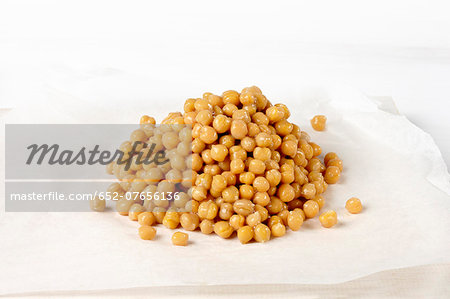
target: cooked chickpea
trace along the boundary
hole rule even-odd
[[[307,199],[312,199],[314,198],[316,194],[316,190],[315,185],[311,183],[306,183],[308,184],[303,185],[301,191],[302,196]]]
[[[247,216],[252,213],[254,212],[254,205],[252,201],[245,199],[239,199],[234,202],[233,207],[234,211],[238,214],[243,216]]]
[[[220,205],[219,216],[220,218],[224,220],[229,220],[234,213],[233,206],[231,203],[223,203]]]
[[[180,218],[180,223],[183,228],[189,231],[194,231],[199,225],[199,218],[196,214],[192,213],[183,213]]]
[[[247,136],[242,139],[240,144],[245,151],[249,152],[253,152],[256,146],[256,142],[255,142],[254,138],[249,137]]]
[[[248,130],[247,125],[245,121],[241,120],[233,120],[231,124],[230,132],[232,136],[236,139],[242,139],[247,136]]]
[[[245,168],[245,164],[244,164],[243,160],[239,159],[235,159],[230,162],[230,171],[234,174],[239,174],[243,172],[244,172]]]
[[[153,214],[154,213],[148,212],[143,212],[138,215],[138,223],[142,226],[152,226],[155,222],[156,220]]]
[[[277,223],[271,226],[271,232],[274,237],[279,237],[284,236],[286,232],[286,228],[284,224],[280,223]]]
[[[321,131],[325,130],[326,123],[327,119],[326,116],[322,115],[315,115],[311,120],[311,125],[315,131]]]
[[[186,246],[188,245],[189,235],[185,233],[181,232],[175,232],[172,236],[172,244],[178,246]]]
[[[261,214],[257,212],[254,212],[246,217],[246,223],[251,227],[253,227],[262,222],[261,218]]]
[[[258,147],[270,147],[273,145],[273,141],[271,135],[265,132],[260,132],[262,133],[257,134],[255,138],[255,141]]]
[[[331,210],[321,214],[319,217],[320,222],[324,228],[330,228],[337,224],[337,215],[335,211]]]
[[[217,140],[218,136],[217,132],[215,131],[213,127],[207,126],[203,126],[201,129],[200,135],[200,139],[207,144],[211,144]]]
[[[163,219],[163,225],[170,229],[173,229],[177,228],[180,222],[180,217],[178,212],[166,212],[166,213]]]
[[[289,184],[283,184],[278,187],[278,189],[277,194],[278,198],[282,200],[284,202],[288,202],[292,201],[295,197],[295,191],[293,187]]]
[[[267,179],[263,177],[256,177],[253,182],[253,186],[257,192],[266,192],[269,190],[270,186],[270,185]]]
[[[255,241],[260,242],[262,243],[270,240],[271,232],[271,230],[264,224],[260,223],[254,227],[254,237]]]
[[[146,240],[153,240],[156,235],[156,230],[154,227],[150,226],[141,226],[140,228],[139,226],[138,232],[141,239]]]
[[[209,200],[201,203],[200,204],[198,208],[198,216],[202,219],[207,219],[211,220],[215,218],[218,213],[218,207],[213,201]]]
[[[313,218],[318,214],[319,210],[319,205],[316,201],[312,200],[309,200],[305,202],[303,206],[303,210],[307,218]]]
[[[213,121],[213,127],[217,132],[221,134],[226,132],[230,129],[231,125],[231,119],[229,118],[225,115],[216,115]]]
[[[297,212],[294,211],[290,211],[287,217],[287,223],[290,229],[294,231],[295,231],[299,230],[303,223],[303,218],[301,214]]]
[[[334,166],[338,167],[341,172],[342,172],[343,168],[343,161],[341,159],[337,158],[329,160],[326,166],[328,167],[333,166]]]
[[[324,158],[324,163],[327,167],[330,160],[337,159],[339,158],[337,154],[333,152],[330,152],[326,154]]]
[[[324,178],[326,183],[329,184],[334,184],[338,182],[340,178],[340,172],[339,167],[335,166],[330,166],[328,167],[327,167]]]
[[[243,226],[244,226],[246,218],[244,216],[236,214],[233,214],[229,220],[230,226],[235,230],[237,230]]]
[[[219,144],[215,145],[212,145],[211,150],[211,157],[216,161],[220,162],[224,161],[226,157],[228,154],[228,149],[225,145]]]
[[[240,227],[237,231],[237,233],[239,241],[243,244],[245,244],[252,240],[254,236],[254,232],[252,227],[248,226],[242,226],[244,227]]]
[[[250,200],[253,198],[254,194],[254,188],[250,185],[249,185],[244,184],[239,187],[239,192],[240,198],[244,199],[248,199]]]
[[[239,93],[233,90],[231,90],[223,92],[222,96],[224,104],[231,104],[236,105],[236,106],[240,104]]]
[[[355,197],[353,197],[346,201],[345,207],[349,212],[353,214],[357,214],[361,212],[362,210],[362,205],[361,200]]]
[[[288,156],[294,157],[296,155],[297,151],[297,141],[289,140],[282,142],[281,147],[282,153]]]
[[[208,219],[203,219],[199,226],[202,233],[205,234],[211,234],[214,230],[214,223],[213,221]]]
[[[254,159],[250,161],[248,169],[251,172],[257,175],[263,174],[265,172],[265,168],[266,168],[265,164],[263,161],[256,159]]]
[[[214,232],[219,236],[222,238],[226,239],[230,237],[234,230],[227,221],[219,221],[214,224]]]

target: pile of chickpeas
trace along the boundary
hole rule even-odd
[[[288,230],[298,231],[304,222],[317,216],[325,203],[324,193],[330,185],[339,181],[344,164],[336,153],[329,152],[321,160],[322,148],[311,140],[310,136],[297,125],[289,121],[290,111],[284,104],[273,104],[264,96],[259,88],[252,86],[239,92],[232,90],[226,91],[220,96],[209,93],[203,94],[202,98],[192,98],[185,101],[183,113],[171,113],[162,123],[174,126],[173,132],[166,132],[156,129],[155,119],[145,115],[140,120],[141,128],[132,133],[130,141],[122,144],[121,149],[126,154],[133,141],[156,142],[159,148],[167,150],[170,161],[167,166],[153,165],[134,165],[127,171],[117,164],[108,165],[108,172],[115,175],[120,181],[111,185],[108,190],[124,195],[128,192],[145,192],[168,191],[179,192],[179,199],[172,202],[140,199],[132,201],[122,198],[116,202],[118,213],[140,223],[139,234],[143,240],[151,240],[156,236],[155,224],[161,224],[171,229],[182,228],[187,231],[199,230],[204,234],[215,234],[223,238],[237,237],[244,244],[252,241],[263,242],[285,235]],[[319,220],[323,227],[329,228],[337,224],[337,213],[331,210],[321,214]],[[325,128],[326,116],[315,116],[311,121],[312,128],[322,132]],[[188,245],[188,234],[177,231],[172,238],[173,245]],[[359,213],[362,207],[359,199],[353,198],[347,202],[346,208],[352,213]]]

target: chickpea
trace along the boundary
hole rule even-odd
[[[201,128],[200,135],[200,139],[207,144],[211,144],[217,140],[218,139],[218,135],[214,128],[209,126],[204,126]]]
[[[319,210],[319,205],[316,201],[312,200],[309,200],[305,202],[303,206],[303,210],[307,218],[313,218],[318,214]]]
[[[324,207],[325,201],[325,200],[323,196],[319,195],[316,196],[312,199],[317,202],[319,206],[319,210],[322,209],[323,205]]]
[[[233,112],[232,117],[233,120],[242,120],[246,123],[250,123],[251,119],[249,114],[248,111],[241,109],[242,110],[237,110]]]
[[[341,159],[337,158],[334,159],[330,160],[329,160],[326,166],[328,167],[333,166],[334,166],[338,167],[341,172],[342,172],[343,168],[343,163]]]
[[[254,138],[249,137],[247,136],[242,139],[240,144],[245,151],[249,152],[253,152],[256,146],[256,142],[255,142]]]
[[[239,187],[239,192],[240,198],[245,199],[251,200],[253,198],[254,194],[254,188],[250,185],[248,185],[244,184]]]
[[[244,216],[236,214],[233,214],[229,220],[230,225],[234,230],[238,230],[239,228],[243,227],[245,223],[245,219],[246,219]]]
[[[297,212],[294,211],[290,211],[287,217],[287,223],[290,229],[294,231],[295,231],[299,230],[303,223],[303,218],[301,214]]]
[[[129,218],[133,221],[137,221],[138,219],[138,215],[146,210],[144,208],[141,204],[135,203],[130,207],[128,214]]]
[[[228,154],[228,149],[225,145],[219,144],[215,145],[212,145],[211,150],[211,157],[216,161],[220,162],[224,161],[226,157]]]
[[[271,135],[267,134],[269,133],[262,132],[258,134],[257,134],[255,138],[256,145],[259,147],[270,147],[273,145],[273,141]]]
[[[349,212],[353,214],[357,214],[361,212],[362,210],[362,205],[360,199],[356,198],[357,197],[353,197],[346,201],[345,207]]]
[[[264,206],[268,205],[270,202],[270,197],[268,193],[266,192],[256,192],[253,197],[253,201],[254,203],[259,205]]]
[[[220,205],[219,216],[220,218],[224,220],[229,220],[234,213],[233,209],[233,205],[230,203],[223,203]]]
[[[233,146],[235,145],[235,138],[233,136],[229,135],[224,135],[219,139],[219,143],[224,145],[229,149]]]
[[[260,242],[262,243],[270,240],[271,232],[271,230],[265,225],[261,223],[254,227],[254,237],[255,241]]]
[[[328,166],[328,162],[331,160],[335,159],[339,159],[338,155],[337,154],[333,152],[330,152],[326,154],[324,158],[324,163],[327,167]]]
[[[250,200],[244,199],[239,199],[234,202],[233,207],[234,211],[238,214],[243,216],[247,216],[252,213],[254,212],[254,205]]]
[[[217,132],[221,134],[226,132],[230,129],[231,125],[231,119],[229,118],[225,115],[218,115],[214,118],[213,123],[213,127]]]
[[[254,159],[250,161],[248,169],[251,172],[257,175],[264,174],[265,170],[266,167],[264,162],[260,160],[256,159]]]
[[[237,233],[239,241],[243,244],[245,244],[252,240],[254,236],[254,232],[252,227],[248,226],[242,226],[244,227],[240,227],[237,231]]]
[[[143,212],[138,215],[138,223],[142,226],[152,226],[155,222],[156,220],[153,214],[154,213],[148,212]]]
[[[244,164],[243,160],[239,159],[235,159],[230,162],[230,171],[234,174],[239,174],[243,172],[244,172],[245,168],[245,164]]]
[[[296,155],[297,151],[297,141],[292,140],[282,141],[281,147],[282,153],[288,156],[294,157]]]
[[[270,122],[271,123],[275,123],[282,120],[284,117],[284,111],[280,108],[275,106],[271,106],[273,107],[269,107],[266,111],[266,114]]]
[[[316,190],[315,185],[311,183],[308,183],[302,186],[302,188],[301,193],[304,198],[309,199],[313,199],[316,195]]]
[[[214,230],[214,223],[213,221],[208,219],[203,219],[199,226],[202,233],[205,234],[211,234]]]
[[[241,183],[249,185],[252,184],[255,178],[255,174],[251,172],[244,172],[239,175],[239,180]]]
[[[285,235],[286,231],[286,226],[281,223],[277,223],[272,226],[271,227],[271,232],[274,237],[280,237]]]
[[[278,198],[282,200],[284,202],[288,202],[292,201],[295,197],[295,191],[293,187],[289,184],[283,184],[278,187],[278,189],[277,194]]]
[[[340,172],[339,167],[335,166],[330,166],[328,167],[327,167],[324,178],[326,183],[329,184],[333,184],[337,183],[340,178]]]
[[[251,227],[253,227],[260,223],[261,223],[261,214],[257,212],[254,212],[246,217],[246,223]]]
[[[240,104],[239,93],[233,90],[228,90],[230,91],[225,91],[222,95],[224,105],[225,104],[231,104],[236,105],[236,106]]]
[[[210,106],[207,100],[205,99],[197,99],[194,104],[195,110],[198,111],[210,109]]]
[[[276,215],[274,215],[270,217],[268,221],[268,225],[270,228],[274,225],[278,223],[284,224],[282,223],[284,223],[282,219],[278,216]]]
[[[217,190],[218,192],[222,192],[227,186],[227,182],[226,178],[222,175],[216,175],[212,177],[211,189]]]
[[[331,210],[321,214],[319,217],[320,222],[324,228],[330,228],[337,224],[337,215],[335,211]]]
[[[269,190],[270,186],[270,185],[267,179],[263,177],[256,177],[253,182],[253,186],[257,192],[266,192]]]
[[[327,119],[326,116],[322,115],[315,115],[311,120],[311,125],[315,131],[321,131],[325,130],[326,123]]]
[[[224,114],[231,117],[234,111],[238,110],[238,107],[236,105],[229,103],[227,104],[225,104],[222,109]]]
[[[271,215],[272,214],[276,214],[282,211],[283,207],[283,201],[276,197],[272,197],[269,204],[268,203],[267,208]]]
[[[190,231],[194,231],[199,225],[199,218],[196,214],[192,213],[183,213],[180,218],[180,223],[182,227],[186,230]]]
[[[151,226],[141,226],[140,228],[139,226],[138,232],[141,239],[146,240],[153,240],[156,235],[156,229]]]
[[[303,206],[303,202],[299,199],[293,199],[292,201],[288,202],[288,210],[292,211],[293,210],[299,208],[301,209]]]
[[[186,246],[188,245],[189,235],[185,233],[181,232],[175,232],[172,236],[172,244],[178,246]]]
[[[219,221],[214,224],[214,232],[219,236],[222,238],[226,239],[230,237],[234,230],[233,229],[227,221]]]
[[[233,120],[231,124],[231,126],[230,131],[232,136],[236,139],[242,139],[247,136],[248,130],[247,125],[245,121],[241,120]]]
[[[176,212],[166,212],[166,213],[163,219],[163,225],[170,229],[174,229],[177,228],[180,222],[180,217],[178,213]]]
[[[202,219],[207,219],[211,220],[215,218],[218,213],[218,207],[213,201],[209,200],[201,203],[200,204],[198,208],[198,216]]]

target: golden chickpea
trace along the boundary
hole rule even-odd
[[[244,199],[238,199],[240,200],[236,200],[233,204],[233,208],[236,213],[245,217],[254,212],[254,204],[250,200]]]
[[[275,169],[271,169],[266,172],[265,176],[271,187],[272,186],[277,186],[281,181],[282,176],[280,172],[279,171]]]
[[[302,188],[301,193],[304,198],[309,199],[313,199],[316,195],[316,190],[315,185],[311,183],[308,183],[302,186]]]
[[[140,124],[154,124],[152,125],[156,124],[156,120],[154,118],[147,115],[143,115],[140,120]]]
[[[194,231],[199,225],[199,218],[196,214],[192,213],[183,213],[180,218],[180,223],[182,227],[186,230],[190,231]]]
[[[180,222],[180,217],[178,213],[179,212],[166,212],[166,213],[163,219],[163,225],[170,229],[174,229],[177,228]]]
[[[253,186],[256,191],[259,192],[266,192],[269,190],[270,186],[269,182],[268,181],[265,177],[256,177],[253,182]]]
[[[271,135],[265,132],[260,132],[262,133],[257,134],[255,138],[255,141],[258,147],[270,147],[273,145],[273,141]]]
[[[319,217],[320,222],[324,228],[330,228],[337,224],[337,215],[335,211],[331,210],[321,214]]]
[[[225,115],[216,115],[213,121],[213,127],[217,132],[221,134],[226,132],[230,129],[231,125],[231,119]]]
[[[327,119],[326,116],[322,115],[315,115],[311,120],[311,125],[315,131],[321,131],[325,130],[326,122]]]
[[[297,212],[294,211],[290,211],[287,217],[287,223],[290,229],[294,231],[295,231],[299,230],[303,223],[303,218],[301,214]]]
[[[230,225],[234,230],[238,230],[240,227],[244,226],[245,222],[245,217],[241,215],[235,214],[234,215],[233,214],[229,220]]]
[[[196,111],[200,111],[210,109],[210,106],[207,100],[205,99],[197,99],[194,104]]]
[[[257,175],[264,174],[265,170],[266,167],[264,162],[260,160],[256,159],[254,159],[250,161],[248,169],[249,171]]]
[[[236,105],[236,106],[240,104],[239,93],[233,90],[228,90],[230,91],[225,91],[222,95],[223,100],[224,104],[231,104]]]
[[[284,202],[288,202],[292,201],[295,197],[295,191],[293,187],[289,184],[283,184],[278,187],[278,189],[277,194],[278,198],[282,200]]]
[[[153,214],[154,213],[148,212],[143,212],[138,215],[138,223],[142,226],[152,226],[155,222],[156,220]]]
[[[222,109],[224,114],[231,117],[234,111],[238,110],[238,107],[236,105],[229,103],[225,105],[224,105]]]
[[[341,159],[337,158],[329,160],[326,166],[328,167],[333,166],[334,166],[338,167],[341,172],[342,172],[343,168],[343,163]]]
[[[203,110],[197,113],[196,118],[195,118],[197,122],[205,126],[210,125],[213,119],[213,117],[212,112],[209,110]]]
[[[267,206],[267,208],[270,214],[276,214],[282,211],[283,207],[283,201],[276,197],[271,197],[270,203]]]
[[[185,233],[181,232],[175,232],[172,236],[172,244],[178,246],[186,246],[188,245],[189,235]]]
[[[239,192],[240,198],[244,199],[248,199],[250,200],[253,198],[254,194],[254,188],[250,185],[249,185],[244,184],[239,187]]]
[[[249,152],[253,152],[255,148],[256,144],[255,139],[247,136],[242,139],[240,144],[245,151]]]
[[[244,172],[245,168],[245,164],[244,164],[243,160],[239,159],[235,159],[230,162],[230,171],[234,174],[239,174],[243,172]]]
[[[226,157],[228,154],[228,149],[225,145],[219,144],[215,144],[217,145],[212,145],[211,150],[211,157],[216,161],[220,162],[224,161]]]
[[[208,219],[203,219],[199,226],[202,233],[205,234],[211,234],[214,230],[214,223],[213,221]]]
[[[269,107],[266,111],[266,114],[270,122],[271,123],[275,123],[283,119],[284,117],[284,111],[280,108],[275,106],[271,106],[273,107]]]
[[[230,237],[234,230],[227,221],[219,221],[214,224],[214,232],[220,237],[226,239]]]
[[[233,120],[231,124],[230,132],[232,136],[236,139],[242,139],[247,136],[248,130],[247,125],[245,121],[241,120]]]
[[[253,157],[258,160],[262,161],[266,161],[270,159],[271,159],[272,153],[270,149],[269,148],[257,147],[255,147],[253,153]]]
[[[260,223],[261,223],[261,214],[257,212],[254,212],[246,217],[246,223],[251,227],[253,227]]]
[[[252,227],[248,226],[242,226],[244,227],[240,227],[237,231],[237,233],[239,241],[243,244],[245,244],[252,240],[254,236],[254,232]]]
[[[261,222],[263,222],[267,220],[269,216],[269,212],[268,211],[265,207],[258,204],[256,204],[255,207],[255,211],[259,213],[261,216]]]
[[[201,203],[200,204],[198,208],[198,216],[202,219],[207,219],[211,220],[215,218],[217,216],[218,212],[218,207],[213,201],[209,200]]]
[[[286,105],[279,103],[274,105],[276,106],[276,107],[281,109],[284,113],[284,118],[287,119],[291,116],[289,115],[291,115],[289,110]]]
[[[281,222],[285,225],[289,224],[288,223],[287,221],[289,214],[291,212],[286,209],[281,211],[276,215],[283,221]],[[305,219],[304,217],[303,219]]]
[[[246,134],[250,137],[254,137],[261,132],[258,125],[254,123],[249,123],[248,125],[247,123],[248,129],[248,134]]]
[[[229,220],[234,213],[233,206],[231,203],[223,203],[220,205],[219,216],[220,218],[224,220]]]
[[[329,184],[334,184],[338,182],[340,178],[340,172],[339,167],[335,166],[330,166],[328,167],[327,167],[324,178],[326,183]]]
[[[309,200],[305,202],[303,206],[303,210],[307,218],[313,218],[318,214],[319,210],[319,205],[316,201],[312,200]]]
[[[251,120],[249,113],[245,110],[241,109],[233,112],[232,119],[235,120],[242,120],[246,123],[249,123]]]
[[[200,139],[207,144],[211,144],[217,140],[218,136],[217,132],[215,131],[213,127],[207,126],[203,126],[201,129],[200,135]]]
[[[255,241],[262,243],[270,240],[271,232],[271,230],[265,225],[261,223],[254,227],[254,237]]]
[[[353,197],[348,200],[347,201],[345,207],[349,212],[353,214],[357,214],[361,212],[362,210],[362,204],[360,200],[360,199]]]
[[[288,156],[294,157],[296,155],[297,151],[297,141],[289,140],[285,141],[283,141],[281,145],[281,149],[282,153]]]
[[[222,175],[216,175],[212,177],[211,189],[217,190],[218,192],[222,192],[227,186],[227,182],[226,178]]]
[[[259,205],[264,206],[268,205],[270,202],[270,197],[268,193],[266,192],[257,192],[253,197],[253,201],[254,203]]]
[[[192,142],[192,152],[195,153],[201,153],[205,148],[206,144],[199,138],[195,138]]]
[[[151,226],[141,226],[140,228],[139,226],[138,232],[141,239],[146,240],[153,240],[156,235],[156,229]]]
[[[224,145],[229,149],[233,146],[235,145],[235,138],[230,135],[224,135],[219,139],[219,143]]]
[[[249,185],[252,184],[255,178],[255,174],[251,172],[244,172],[239,175],[239,180],[241,183]]]
[[[271,232],[274,237],[280,237],[285,235],[286,231],[286,226],[281,223],[277,223],[272,226],[271,227]]]

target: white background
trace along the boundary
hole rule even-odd
[[[450,165],[449,109],[450,105],[450,8],[447,1],[178,1],[10,1],[1,0],[0,6],[0,107],[23,106],[45,100],[49,89],[57,89],[63,93],[80,93],[80,99],[88,105],[109,98],[108,105],[143,105],[142,113],[151,114],[151,106],[172,103],[166,110],[180,110],[182,101],[188,97],[199,96],[205,91],[220,92],[256,84],[271,98],[277,97],[284,102],[295,101],[296,90],[315,85],[347,84],[368,94],[394,97],[400,111],[434,137],[444,156],[446,163]],[[101,77],[117,75],[116,86],[102,85]],[[134,84],[121,78],[136,78]]]

